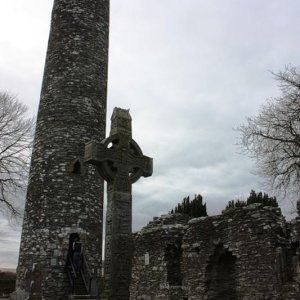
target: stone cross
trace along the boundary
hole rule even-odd
[[[132,184],[138,180],[141,176],[147,177],[152,175],[153,167],[153,161],[150,157],[144,156],[138,144],[132,139],[131,118],[128,110],[115,108],[112,115],[110,136],[99,143],[93,141],[87,144],[85,148],[85,161],[95,165],[99,173],[108,183],[107,211],[106,224],[105,255],[105,280],[104,295],[105,299],[116,300],[129,300],[129,288],[131,277],[132,239],[132,195],[131,190]]]

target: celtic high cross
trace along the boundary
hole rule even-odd
[[[138,144],[132,139],[131,120],[129,110],[125,110],[120,108],[115,108],[112,115],[110,136],[99,143],[93,141],[87,144],[85,148],[85,161],[95,165],[99,173],[108,183],[107,211],[106,224],[105,255],[105,280],[104,295],[105,299],[116,300],[129,300],[129,287],[131,276],[132,242],[132,194],[131,190],[132,184],[138,180],[141,176],[147,177],[152,175],[153,165],[152,158],[144,156]]]

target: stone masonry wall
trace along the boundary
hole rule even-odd
[[[83,164],[84,145],[91,140],[101,141],[105,136],[108,46],[109,0],[55,0],[53,8],[51,26],[34,143],[20,249],[19,263],[17,273],[17,288],[26,289],[26,272],[32,268],[33,263],[39,263],[43,270],[42,288],[45,299],[66,299],[70,291],[70,284],[65,269],[70,233],[78,233],[83,243],[84,253],[94,275],[99,278],[101,270],[103,183],[93,166]]]
[[[180,247],[183,235],[188,226],[187,225],[188,218],[180,214],[175,214],[173,215],[166,215],[161,218],[156,218],[140,231],[134,235],[134,251],[132,275],[132,280],[130,292],[131,296],[130,299],[158,299],[171,299],[171,295],[176,295],[180,298],[173,298],[175,299],[181,299],[182,291],[181,286],[177,287],[177,286],[171,288],[168,282],[167,265],[165,254],[165,251],[169,245],[174,245]]]
[[[168,215],[157,219],[150,223],[138,233],[134,235],[135,252],[133,262],[133,277],[131,285],[131,300],[145,299],[150,300],[167,299],[178,300],[208,300],[231,299],[254,300],[267,299],[271,300],[300,299],[299,286],[299,262],[299,220],[294,221],[291,225],[284,220],[279,208],[263,207],[259,204],[255,204],[245,207],[225,210],[222,215],[198,218],[182,222],[183,215]],[[173,255],[167,254],[173,244]],[[180,276],[176,275],[180,270]]]

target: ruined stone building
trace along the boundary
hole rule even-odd
[[[139,232],[134,234],[134,251],[131,290],[131,299],[158,300],[244,300],[259,300],[266,299],[273,300],[300,299],[299,283],[300,279],[300,266],[299,262],[300,254],[300,216],[291,222],[286,222],[279,208],[269,207],[264,207],[260,204],[254,204],[244,207],[225,210],[221,215],[191,219],[181,214],[171,214],[156,218]]]

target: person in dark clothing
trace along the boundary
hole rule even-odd
[[[82,247],[82,243],[78,240],[80,239],[76,238],[73,243],[72,247],[73,257],[73,263],[76,273],[79,273],[80,271],[81,265]]]

